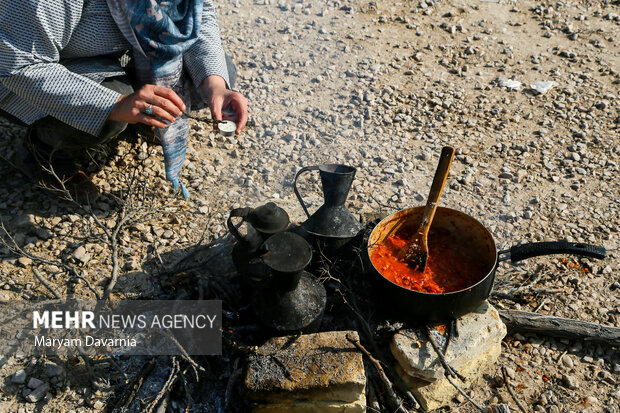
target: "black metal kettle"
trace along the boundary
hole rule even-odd
[[[270,274],[260,286],[253,291],[252,300],[252,307],[259,320],[264,324],[282,335],[315,332],[320,326],[326,303],[326,291],[322,284],[312,275],[304,270],[312,258],[312,247],[300,236],[290,232],[281,232],[270,237],[259,249],[260,258],[263,264],[269,268]]]
[[[230,213],[227,221],[227,225],[230,232],[237,240],[239,244],[249,253],[256,251],[269,236],[275,233],[285,230],[288,226],[290,221],[287,212],[272,202],[266,204],[255,208],[246,207],[233,209]],[[238,217],[247,223],[247,231],[244,237],[233,223],[233,217]]]

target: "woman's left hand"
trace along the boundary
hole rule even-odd
[[[223,120],[230,120],[236,123],[237,126],[236,133],[239,134],[246,124],[248,119],[248,111],[247,107],[248,101],[241,93],[226,89],[225,81],[221,76],[213,75],[206,78],[202,84],[202,88],[207,98],[207,103],[211,111],[214,120],[222,121]],[[228,113],[222,109],[230,107],[234,113]]]

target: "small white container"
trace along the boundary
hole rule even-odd
[[[236,130],[237,126],[235,122],[229,121],[222,121],[218,123],[218,130],[225,136],[230,136],[234,134]]]

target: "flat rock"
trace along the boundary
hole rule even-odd
[[[458,336],[451,338],[446,355],[446,359],[454,368],[458,369],[488,350],[492,346],[502,341],[507,331],[495,308],[485,301],[474,311],[458,319],[457,324]],[[443,377],[444,371],[428,339],[424,333],[414,330],[402,330],[393,337],[390,347],[394,356],[404,371],[410,376],[430,381],[436,380]],[[443,348],[447,338],[437,330],[432,331],[439,346]]]
[[[412,377],[405,372],[399,365],[396,370],[423,408],[427,411],[432,411],[446,405],[458,392],[456,389],[445,377],[431,382]],[[493,366],[497,361],[501,352],[501,343],[495,343],[483,353],[457,369],[466,379],[464,383],[457,381],[461,388],[465,389],[472,385],[474,381]]]
[[[335,331],[307,335],[272,338],[259,348],[256,355],[249,360],[244,382],[247,398],[254,401],[284,403],[296,402],[300,400],[311,401],[339,401],[345,404],[358,401],[365,388],[366,378],[361,353],[345,338],[348,333],[354,338],[358,338],[356,331]]]

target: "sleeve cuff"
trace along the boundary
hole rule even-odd
[[[101,99],[101,109],[96,111],[94,110],[91,116],[92,121],[92,125],[88,125],[90,130],[83,130],[97,137],[101,132],[106,122],[111,111],[121,95],[121,93],[105,88],[107,92],[105,94]]]

